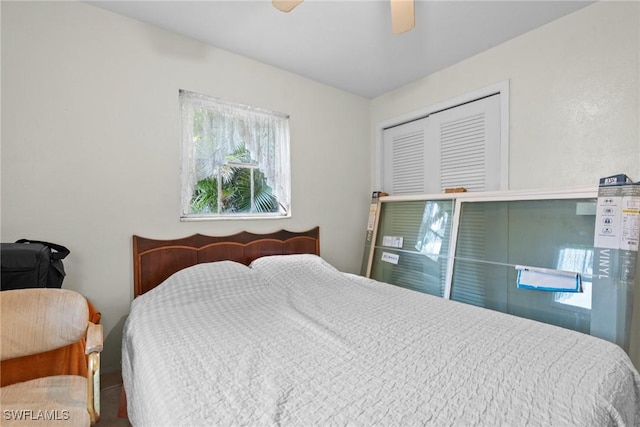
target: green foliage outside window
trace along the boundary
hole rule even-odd
[[[251,158],[251,153],[243,144],[226,157],[227,164],[220,166],[213,175],[197,181],[191,201],[191,210],[195,213],[257,213],[278,212],[279,207],[277,199],[273,194],[272,189],[267,183],[265,175],[257,168]],[[252,192],[253,194],[253,207],[252,204]],[[220,210],[217,209],[220,202]],[[253,186],[251,177],[253,175]]]

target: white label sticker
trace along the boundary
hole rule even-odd
[[[375,226],[375,221],[377,209],[377,204],[371,204],[369,214],[367,226],[367,231],[373,231]]]
[[[621,197],[612,196],[598,197],[595,229],[594,246],[601,248],[620,249],[621,218]]]
[[[386,252],[384,252],[383,251],[381,261],[386,262],[394,264],[398,264],[399,260],[399,255]]]
[[[383,238],[382,245],[386,247],[401,248],[403,247],[403,237],[393,236],[383,236]]]
[[[640,239],[640,196],[628,196],[622,198],[621,231],[621,236],[620,249],[632,251],[638,251]]]

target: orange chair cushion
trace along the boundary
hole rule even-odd
[[[61,348],[42,353],[2,361],[0,364],[0,386],[3,387],[13,384],[38,378],[59,375],[78,375],[86,378],[87,374],[87,357],[85,354],[85,340],[84,338],[77,342]],[[89,321],[98,324],[100,323],[101,315],[96,309],[90,301],[88,301],[89,315]]]

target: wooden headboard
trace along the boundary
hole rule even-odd
[[[158,285],[174,273],[185,268],[196,264],[216,261],[229,260],[239,262],[247,265],[257,258],[270,255],[291,254],[314,254],[319,255],[319,226],[303,232],[294,232],[283,230],[267,234],[258,234],[243,232],[228,236],[209,236],[197,234],[183,238],[171,240],[156,240],[133,235],[134,298],[141,295]]]

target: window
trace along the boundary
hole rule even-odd
[[[181,90],[179,94],[182,114],[182,167],[181,174],[182,186],[181,219],[186,220],[192,219],[290,217],[290,179],[288,115],[227,102],[198,94]]]
[[[373,251],[369,250],[371,261],[370,277],[400,286],[437,296],[443,297],[446,285],[446,272],[448,261],[450,235],[451,237],[454,201],[450,199],[440,200],[410,200],[392,203],[383,202],[380,207],[379,221],[373,243]],[[396,243],[390,245],[385,240]]]
[[[579,188],[545,192],[528,190],[521,191],[388,196],[380,199],[379,213],[368,253],[369,277],[395,285],[456,301],[570,329],[608,340],[628,349],[632,308],[632,284],[624,280],[626,263],[609,249],[594,247],[594,237],[602,225],[596,226],[597,187]],[[580,273],[584,292],[560,292],[518,288],[518,265]]]

